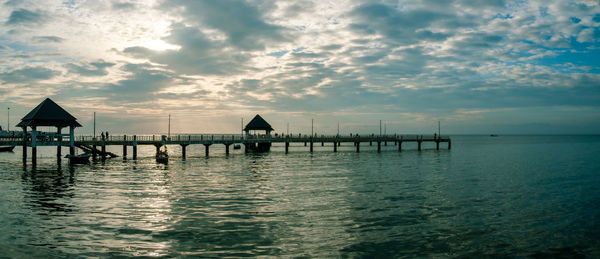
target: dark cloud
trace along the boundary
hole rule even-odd
[[[240,73],[249,69],[245,64],[251,56],[242,53],[230,51],[226,48],[226,43],[219,41],[210,39],[196,28],[179,25],[175,25],[172,30],[170,36],[164,38],[165,41],[182,46],[177,50],[156,51],[141,47],[134,47],[126,48],[122,53],[140,58],[147,58],[154,62],[168,65],[169,68],[180,73],[190,75],[208,74],[217,75],[228,75]]]
[[[441,12],[433,11],[430,9],[417,9],[404,11],[394,7],[382,4],[367,4],[355,8],[350,14],[357,18],[357,22],[351,24],[350,28],[359,33],[373,35],[378,35],[402,45],[411,44],[424,41],[442,41],[449,37],[449,34],[436,32],[432,32],[429,28],[435,22],[446,20],[455,20],[457,18]]]
[[[178,76],[157,67],[145,63],[143,64],[126,64],[121,67],[121,71],[128,73],[126,78],[115,83],[108,84],[98,87],[98,94],[109,98],[110,102],[121,106],[123,101],[132,104],[151,100],[156,97],[157,92],[175,84],[177,80],[182,80]]]
[[[17,9],[19,10],[12,11],[7,21],[6,22],[7,25],[30,24],[34,24],[43,22],[45,20],[45,16],[43,14],[27,10],[28,9]]]
[[[261,12],[257,7],[243,0],[222,0],[218,1],[206,0],[174,0],[165,2],[166,8],[177,10],[182,10],[186,21],[199,26],[206,26],[218,30],[226,35],[228,43],[239,49],[246,50],[263,50],[265,46],[272,43],[288,41],[290,38],[287,34],[287,29],[283,27],[265,22]]]
[[[4,73],[0,73],[0,79],[5,83],[28,83],[37,81],[50,79],[61,74],[59,71],[57,71],[41,67],[24,67],[26,68],[19,69]]]
[[[132,10],[136,8],[136,5],[132,3],[128,2],[112,2],[112,9],[115,10]]]
[[[84,76],[103,76],[108,74],[107,68],[114,66],[115,64],[113,63],[101,61],[96,61],[98,62],[92,62],[88,64],[81,65],[73,64],[67,64],[66,66],[70,73],[73,73],[78,74]]]
[[[54,36],[36,36],[31,39],[34,41],[40,43],[60,43],[64,41],[64,39],[60,37]]]

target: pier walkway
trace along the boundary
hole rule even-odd
[[[332,151],[336,152],[341,143],[353,143],[356,152],[360,152],[361,143],[369,143],[369,145],[377,145],[377,151],[381,153],[381,145],[387,146],[389,142],[398,147],[397,151],[402,151],[403,143],[412,142],[417,143],[417,150],[421,150],[422,143],[431,142],[436,144],[436,150],[440,149],[440,143],[447,143],[447,147],[451,150],[451,139],[447,136],[421,135],[351,135],[322,135],[318,136],[302,135],[287,135],[283,136],[265,135],[213,134],[174,135],[169,138],[163,135],[132,135],[110,136],[104,139],[90,136],[75,136],[72,142],[68,134],[49,134],[37,133],[33,142],[30,133],[26,139],[21,136],[9,137],[0,137],[0,146],[21,146],[34,148],[40,146],[55,146],[78,147],[85,151],[96,155],[116,157],[116,155],[105,151],[107,146],[116,145],[123,146],[122,158],[127,158],[127,147],[131,146],[133,150],[133,159],[137,159],[137,145],[154,145],[157,150],[164,145],[180,145],[182,149],[182,158],[186,159],[186,146],[196,144],[205,146],[205,155],[209,156],[209,146],[216,144],[225,145],[226,154],[229,154],[229,147],[233,144],[242,144],[246,153],[253,150],[260,144],[269,146],[274,143],[285,143],[285,153],[289,152],[289,148],[292,143],[302,143],[312,152],[315,144],[323,146],[326,142],[332,144]]]

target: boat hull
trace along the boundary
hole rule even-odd
[[[2,146],[4,147],[0,147],[0,152],[12,152],[15,147],[16,146]]]
[[[64,158],[68,158],[70,163],[73,164],[85,164],[89,163],[89,160],[91,156],[90,154],[84,153],[86,154],[76,155],[67,154]]]

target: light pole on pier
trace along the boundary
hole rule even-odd
[[[93,115],[93,137],[95,140],[96,136],[96,112],[94,112]]]
[[[382,120],[380,120],[380,126],[379,124],[380,128],[380,138],[382,134]]]
[[[170,139],[170,132],[171,120],[171,116],[169,113],[168,120],[168,139]]]
[[[314,133],[314,119],[311,119],[311,139],[313,137]]]
[[[7,131],[10,131],[10,109],[8,106],[7,111]]]

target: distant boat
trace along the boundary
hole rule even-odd
[[[0,147],[0,152],[12,152],[15,147],[16,146],[4,146]]]
[[[84,154],[74,155],[68,154],[64,157],[67,158],[68,158],[70,163],[73,164],[85,164],[89,163],[89,158],[92,156],[88,153],[82,153]]]
[[[241,146],[239,144],[235,144],[233,148],[236,149],[241,149]]]
[[[498,137],[498,135],[496,134],[490,134],[490,137]]]
[[[158,163],[162,163],[167,164],[168,162],[168,158],[169,158],[167,150],[165,145],[165,147],[164,150],[159,150],[157,154],[156,155],[156,160]]]

